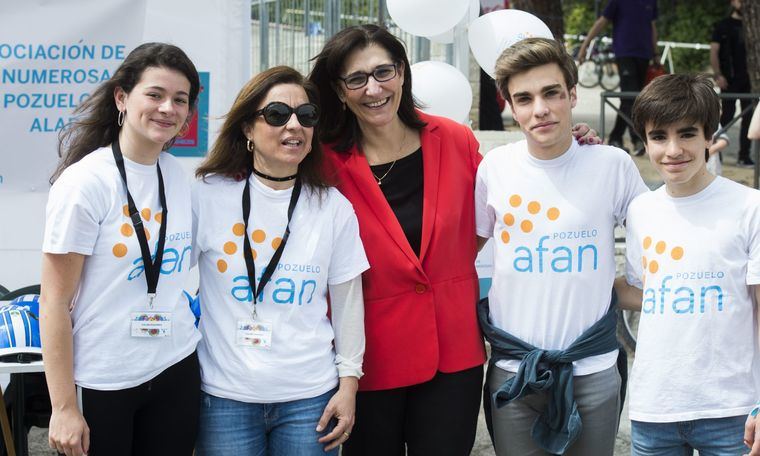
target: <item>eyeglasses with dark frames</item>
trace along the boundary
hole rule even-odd
[[[362,72],[358,71],[351,74],[344,78],[339,78],[345,85],[347,89],[352,90],[359,89],[367,85],[370,76],[374,78],[377,82],[386,82],[397,76],[397,64],[393,63],[394,64],[385,64],[377,66],[371,73]]]
[[[317,125],[319,118],[319,109],[314,103],[306,103],[293,108],[282,102],[272,102],[254,113],[254,117],[262,115],[267,123],[272,126],[283,126],[287,124],[294,112],[299,122],[303,127],[313,127]]]

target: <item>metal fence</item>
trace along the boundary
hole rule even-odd
[[[389,17],[384,0],[251,0],[252,37],[252,71],[256,73],[276,65],[287,65],[295,68],[304,74],[308,73],[312,66],[310,61],[322,48],[326,40],[343,28],[348,26],[366,23],[382,24],[405,43],[411,63],[427,60],[436,60],[452,63],[454,50],[451,44],[434,43],[426,38],[416,37],[399,29]]]

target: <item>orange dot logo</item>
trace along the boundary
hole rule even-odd
[[[243,248],[244,242],[243,236],[245,236],[245,225],[239,222],[232,225],[230,230],[235,237],[240,238],[227,241],[222,245],[222,251],[225,255],[230,256],[237,254],[239,250]],[[258,255],[257,249],[265,248],[261,245],[267,240],[267,235],[265,231],[260,229],[255,229],[250,234],[250,239],[254,245],[251,248],[252,259],[256,260]],[[228,259],[222,258],[216,262],[217,270],[221,273],[225,273],[229,268]],[[277,249],[283,240],[279,237],[276,237],[271,240],[270,244],[273,250]]]
[[[681,260],[685,254],[684,248],[680,246],[674,246],[669,249],[667,242],[662,240],[656,241],[650,236],[645,236],[642,243],[644,251],[642,257],[642,264],[644,275],[643,279],[645,283],[647,273],[653,274],[657,273],[660,269],[662,262],[669,257],[675,261]],[[648,251],[653,247],[654,252]]]
[[[655,245],[655,249],[656,253],[661,254],[665,251],[666,247],[666,243],[664,241],[660,241]]]
[[[234,254],[237,250],[237,245],[233,242],[229,241],[224,244],[223,249],[223,250],[226,254],[230,255]]]
[[[122,213],[126,220],[120,225],[118,230],[120,235],[124,238],[131,238],[135,233],[131,218],[129,214],[129,208],[127,204],[122,207]],[[112,254],[117,258],[123,258],[130,252],[125,242],[116,242],[112,248]],[[150,208],[144,208],[138,212],[145,221],[144,230],[145,235],[148,242],[151,238],[151,234],[147,226],[151,221],[151,216],[152,212]],[[155,220],[157,223],[161,223],[163,212],[155,212]]]
[[[263,243],[266,238],[266,233],[262,230],[258,229],[252,232],[251,236],[252,240],[256,243]]]
[[[124,257],[127,253],[127,246],[122,243],[118,243],[113,246],[112,251],[114,256],[118,258]]]
[[[507,228],[503,229],[501,233],[501,241],[506,244],[510,242],[512,236],[510,228],[516,225],[519,227],[519,231],[526,234],[532,233],[539,222],[545,217],[546,221],[552,222],[557,220],[560,216],[560,210],[556,207],[550,207],[542,214],[543,204],[536,200],[531,200],[526,204],[523,214],[524,218],[518,221],[516,214],[524,210],[520,209],[523,202],[523,196],[516,194],[512,194],[508,199],[509,206],[515,209],[516,213],[508,212],[502,216],[502,221]]]

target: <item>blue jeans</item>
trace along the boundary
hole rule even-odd
[[[318,422],[329,400],[336,393],[336,388],[317,397],[287,402],[263,404],[241,402],[201,393],[200,426],[195,456],[239,455],[244,456],[307,456],[326,455],[337,456],[338,448],[326,453],[323,444],[316,441],[332,430],[332,426],[320,433],[315,430]]]
[[[631,421],[632,451],[632,456],[679,456],[692,455],[694,450],[699,451],[699,456],[731,456],[747,454],[748,450],[743,441],[744,424],[747,416],[743,416],[712,419],[701,419],[689,421],[666,423],[655,423]]]

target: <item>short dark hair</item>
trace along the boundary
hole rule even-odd
[[[353,52],[374,44],[380,46],[389,53],[394,63],[403,65],[404,80],[398,114],[402,122],[407,126],[418,130],[425,126],[415,109],[417,105],[412,94],[412,78],[410,65],[403,43],[385,28],[372,24],[364,24],[345,28],[332,37],[324,46],[321,52],[314,58],[315,64],[308,78],[317,86],[323,101],[320,111],[320,138],[323,143],[337,143],[335,149],[341,151],[346,151],[361,141],[361,132],[355,114],[344,107],[338,96],[337,89],[347,57]]]
[[[150,42],[142,44],[131,51],[109,79],[99,86],[74,112],[77,119],[60,131],[58,151],[62,159],[50,180],[51,184],[67,168],[98,148],[107,146],[117,140],[120,128],[117,122],[119,111],[114,100],[114,91],[118,86],[126,93],[130,93],[140,80],[144,71],[149,68],[164,68],[178,72],[185,76],[190,83],[189,103],[190,109],[187,121],[192,117],[200,89],[200,79],[194,64],[180,48],[171,44]],[[164,145],[164,151],[173,145],[174,139]]]
[[[709,139],[717,129],[720,117],[720,100],[713,88],[713,84],[708,76],[701,74],[667,74],[656,78],[643,89],[634,101],[632,112],[632,118],[635,130],[642,139],[646,141],[646,127],[648,123],[658,127],[668,126],[680,121],[684,121],[701,124],[704,132],[705,138]]]
[[[241,179],[246,175],[252,163],[252,152],[247,151],[247,139],[244,133],[244,127],[255,119],[254,115],[272,88],[281,84],[293,84],[303,87],[310,102],[319,105],[319,96],[316,87],[295,69],[285,66],[277,66],[257,74],[242,87],[225,119],[218,136],[207,157],[196,170],[196,177],[205,177],[211,174],[216,174],[235,179]],[[323,156],[318,137],[318,127],[315,128],[310,151],[298,166],[298,174],[303,183],[319,191],[328,187],[323,171]]]
[[[503,98],[511,103],[511,99],[508,88],[509,81],[512,76],[525,72],[533,68],[547,64],[556,63],[560,68],[568,90],[577,85],[578,75],[577,68],[572,58],[557,40],[544,38],[527,38],[518,42],[504,50],[497,60],[495,66],[496,84]]]

